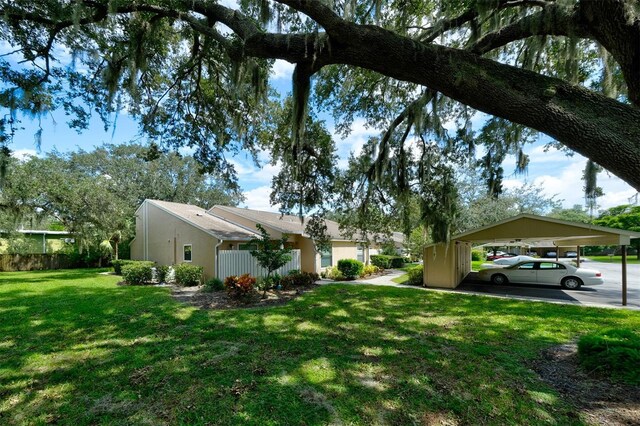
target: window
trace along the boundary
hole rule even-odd
[[[365,259],[364,258],[364,247],[362,244],[358,244],[357,247],[357,260],[364,263]]]
[[[327,250],[323,250],[320,252],[321,258],[321,268],[323,268],[328,267],[332,265],[332,251],[331,247]]]
[[[529,270],[534,269],[535,264],[533,263],[524,263],[518,267],[518,269],[523,270]]]
[[[542,270],[551,270],[555,269],[558,270],[562,270],[566,269],[564,266],[556,263],[540,263],[539,268]]]
[[[183,250],[183,261],[186,262],[191,262],[192,260],[192,245],[190,244],[186,244],[188,245],[184,245]]]

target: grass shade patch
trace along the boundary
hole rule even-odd
[[[599,372],[615,380],[619,380],[631,384],[640,384],[640,334],[630,329],[608,329],[580,337],[578,344],[578,352],[581,364],[586,370]]]
[[[321,425],[336,423],[359,425],[380,424],[581,424],[573,409],[529,367],[542,350],[606,328],[640,329],[639,312],[517,301],[403,288],[339,284],[322,286],[282,307],[215,311],[200,310],[174,301],[168,288],[116,286],[121,277],[102,275],[92,270],[0,273],[0,418],[2,424],[180,424]]]

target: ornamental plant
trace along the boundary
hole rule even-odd
[[[182,263],[174,267],[175,275],[175,280],[178,285],[185,286],[194,286],[198,285],[201,281],[202,276],[203,272],[203,267],[195,265],[188,263]]]
[[[126,283],[132,285],[143,285],[151,282],[152,278],[152,272],[153,262],[135,262],[122,266],[122,275]]]
[[[423,265],[418,265],[408,270],[408,279],[407,284],[412,285],[419,286],[423,286],[424,283],[423,270],[424,272]]]
[[[284,233],[281,239],[273,242],[270,235],[262,225],[258,224],[255,226],[260,232],[260,238],[254,238],[249,243],[257,246],[256,250],[251,250],[251,254],[256,260],[261,267],[267,270],[267,274],[263,282],[263,297],[266,297],[266,291],[270,289],[270,285],[274,282],[271,278],[272,273],[283,266],[292,259],[291,254],[292,249],[285,246],[288,240],[288,236]]]
[[[338,261],[337,267],[339,271],[343,274],[345,278],[350,280],[354,279],[358,277],[362,274],[364,267],[363,263],[355,259],[342,259]]]
[[[224,282],[224,286],[229,296],[234,299],[245,299],[250,297],[255,291],[256,279],[249,274],[244,274],[240,276],[230,276],[226,278]]]
[[[280,282],[283,289],[288,289],[298,287],[310,286],[314,284],[320,277],[317,273],[303,272],[299,272],[295,273],[291,273],[281,278]]]
[[[167,265],[160,265],[156,266],[156,279],[158,283],[166,283],[170,272],[170,267]]]

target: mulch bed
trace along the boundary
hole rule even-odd
[[[173,286],[172,291],[172,296],[179,301],[204,309],[228,309],[247,308],[271,306],[282,305],[295,298],[318,287],[318,285],[300,287],[288,290],[271,290],[266,293],[266,298],[263,298],[261,292],[255,294],[247,300],[236,300],[229,297],[225,291],[207,292],[202,291],[202,287],[183,287]]]
[[[604,425],[640,425],[640,386],[628,385],[614,382],[597,374],[584,371],[578,365],[577,345],[573,343],[553,347],[543,352],[538,360],[534,363],[533,368],[543,380],[553,387],[576,408],[583,420],[591,424]]]

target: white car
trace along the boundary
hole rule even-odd
[[[494,260],[493,263],[495,265],[506,265],[504,266],[514,265],[521,262],[535,260],[535,258],[530,256],[522,255],[518,255],[520,256],[508,257],[502,258]]]
[[[520,255],[519,256],[500,258],[493,261],[489,263],[483,263],[481,266],[482,269],[499,268],[503,268],[507,266],[513,265],[520,262],[530,260],[535,260],[535,258],[530,256]]]
[[[528,284],[545,284],[560,285],[566,289],[577,289],[584,285],[598,285],[603,284],[603,280],[601,272],[593,269],[579,268],[571,264],[550,260],[541,260],[538,259],[525,261],[503,268],[495,268],[483,269],[479,271],[479,278],[484,281],[488,281],[499,285],[506,284],[510,282]]]

